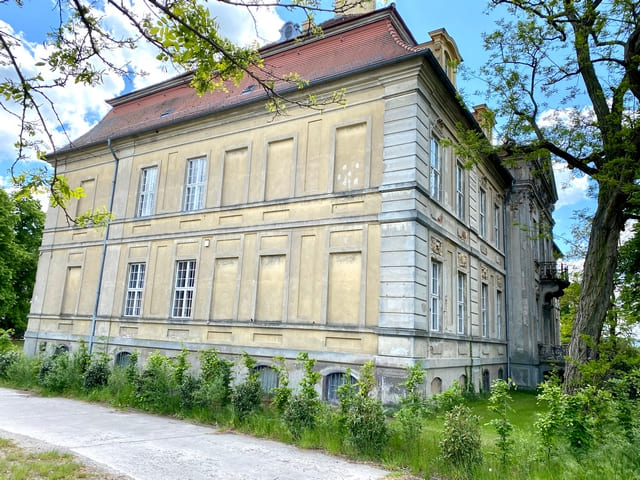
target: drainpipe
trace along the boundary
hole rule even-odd
[[[105,232],[102,249],[101,260],[99,272],[97,288],[94,306],[91,322],[88,349],[89,354],[91,354],[93,347],[97,316],[101,291],[105,263],[106,257],[107,243],[109,235],[110,225],[110,218],[107,218]],[[111,138],[106,141],[114,160],[114,170],[111,190],[108,210],[111,214],[113,207],[119,160],[112,147]]]
[[[509,314],[510,310],[509,293],[509,274],[508,262],[509,260],[508,251],[507,218],[507,210],[510,198],[513,191],[513,180],[506,194],[503,205],[503,246],[505,257],[505,284],[504,288],[505,310],[505,333],[506,345],[507,367],[507,379],[511,379],[511,364],[510,355],[511,351],[510,347]]]

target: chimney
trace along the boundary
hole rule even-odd
[[[493,111],[485,104],[481,104],[473,107],[473,111],[472,115],[483,131],[483,132],[491,144],[493,143],[493,128],[496,124],[495,119],[495,115]]]
[[[334,0],[334,11],[336,18],[345,15],[358,15],[373,12],[375,9],[375,0]]]

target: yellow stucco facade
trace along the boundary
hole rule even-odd
[[[395,401],[406,367],[420,361],[428,370],[427,391],[437,392],[457,381],[474,381],[479,389],[483,376],[505,376],[508,366],[507,282],[504,211],[512,177],[495,159],[484,158],[468,170],[446,141],[456,142],[457,123],[479,128],[454,96],[455,71],[440,64],[428,49],[413,45],[405,56],[330,77],[308,87],[316,94],[346,88],[347,106],[332,105],[319,110],[291,106],[283,116],[267,112],[263,98],[122,134],[64,151],[57,167],[73,186],[83,186],[86,196],[71,206],[72,215],[109,205],[112,197],[114,219],[106,229],[71,226],[58,208],[48,212],[25,347],[31,353],[58,345],[73,347],[80,338],[111,354],[138,351],[143,357],[156,350],[171,354],[184,346],[193,352],[212,347],[231,357],[244,350],[268,366],[275,355],[285,356],[294,371],[297,352],[308,351],[324,374],[358,368],[367,361],[374,361],[380,394],[384,401]],[[349,17],[337,34],[369,28],[378,20],[402,25],[393,6],[380,11]],[[458,54],[454,43],[443,31],[437,31],[442,59]],[[146,95],[143,91],[118,99],[113,105],[133,105]],[[148,95],[162,94],[163,85],[150,89]],[[313,40],[289,50],[314,47]],[[448,44],[452,50],[447,57],[442,51]]]

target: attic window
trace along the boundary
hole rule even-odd
[[[242,94],[246,94],[251,92],[255,89],[256,85],[257,84],[251,84],[244,88],[244,90],[240,93]]]
[[[171,113],[173,112],[174,108],[172,107],[170,107],[161,114],[161,118],[162,117],[168,116]]]

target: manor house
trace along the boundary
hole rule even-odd
[[[76,348],[81,339],[123,363],[134,350],[144,359],[155,350],[171,355],[185,347],[198,365],[198,351],[212,347],[231,359],[244,350],[257,360],[265,386],[274,383],[273,356],[285,357],[295,383],[298,373],[295,357],[307,351],[324,377],[318,390],[331,402],[347,368],[357,377],[360,365],[373,360],[380,398],[387,403],[398,399],[407,367],[420,361],[427,370],[426,392],[438,393],[457,382],[486,390],[493,379],[511,377],[521,386],[534,387],[561,359],[557,302],[564,284],[556,269],[551,214],[557,196],[549,160],[508,162],[496,155],[465,158],[456,153],[460,127],[491,136],[483,105],[468,110],[456,91],[456,67],[462,59],[455,42],[443,28],[430,33],[430,42],[418,44],[393,5],[375,11],[373,1],[321,24],[322,35],[312,35],[289,23],[280,41],[260,49],[266,70],[279,74],[295,73],[310,83],[302,91],[276,82],[275,89],[292,101],[283,115],[266,110],[267,94],[250,75],[237,84],[199,97],[190,85],[190,73],[110,100],[111,110],[94,128],[57,153],[58,173],[87,194],[70,205],[71,215],[105,207],[114,213],[108,228],[70,225],[59,207],[48,210],[25,345],[26,353]],[[344,89],[346,103],[306,109],[294,103],[313,93],[319,100]]]

